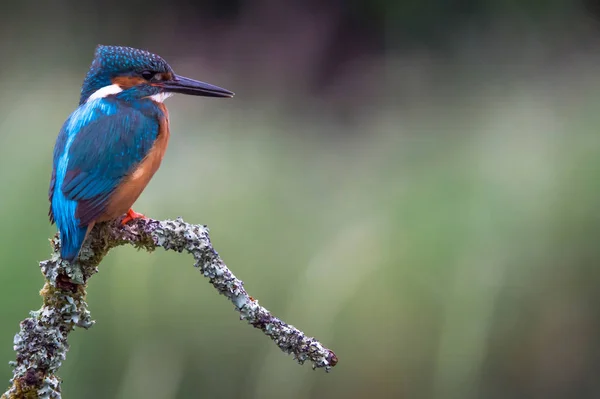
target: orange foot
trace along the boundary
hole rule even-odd
[[[127,212],[125,217],[121,222],[122,225],[124,225],[130,221],[139,218],[145,218],[145,215],[138,213],[134,211],[130,208]]]

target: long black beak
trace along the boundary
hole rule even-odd
[[[177,75],[176,74],[172,80],[161,82],[160,86],[163,87],[166,92],[179,93],[198,96],[217,97],[223,98],[224,97],[233,97],[235,93],[220,87]]]

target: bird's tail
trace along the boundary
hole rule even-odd
[[[87,227],[78,227],[70,231],[60,229],[61,247],[61,257],[67,261],[72,262],[78,255],[80,251],[87,234]]]
[[[79,221],[75,216],[77,204],[76,202],[65,199],[62,193],[55,193],[52,202],[52,212],[59,232],[61,243],[61,257],[70,262],[74,261],[78,254],[87,235],[88,226],[80,226]]]

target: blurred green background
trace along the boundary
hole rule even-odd
[[[13,336],[29,310],[39,308],[42,277],[37,263],[50,255],[47,191],[54,141],[63,121],[77,105],[80,85],[98,43],[141,47],[164,56],[177,72],[236,91],[233,101],[178,97],[169,100],[173,135],[163,165],[134,208],[157,219],[184,217],[187,222],[208,224],[215,248],[253,296],[278,316],[320,340],[335,351],[341,361],[331,374],[313,371],[279,352],[266,336],[239,321],[232,308],[191,265],[191,257],[159,251],[149,255],[127,247],[111,251],[90,283],[88,299],[96,325],[89,331],[75,331],[70,338],[71,349],[61,371],[64,398],[600,398],[600,244],[600,143],[599,6],[569,1],[384,1],[180,1],[80,2],[63,0],[45,3],[30,0],[6,3],[0,16],[0,300],[0,378],[8,385]]]

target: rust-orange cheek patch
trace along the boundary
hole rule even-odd
[[[172,73],[168,72],[161,74],[161,80],[164,81],[168,81],[173,80],[174,77]]]
[[[120,76],[112,79],[112,84],[116,84],[124,90],[143,83],[147,83],[148,82],[144,79],[140,77],[134,76]]]
[[[153,86],[160,87],[162,84],[162,82],[167,81],[173,80],[174,77],[172,73],[166,72],[168,73],[162,73],[158,74],[157,78],[157,82],[151,83],[149,84]]]

